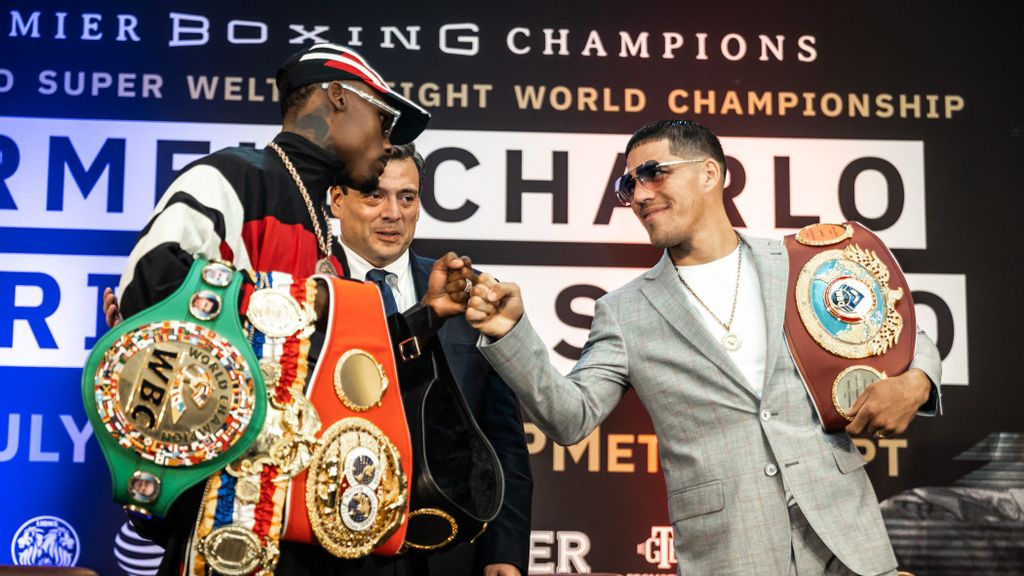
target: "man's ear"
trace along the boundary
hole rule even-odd
[[[344,186],[336,185],[331,187],[329,191],[331,200],[330,204],[332,215],[338,218],[340,218],[342,202],[347,191],[342,187]]]
[[[701,176],[703,186],[707,189],[713,189],[717,187],[716,184],[724,188],[722,168],[714,159],[708,158],[703,162]]]
[[[345,111],[348,103],[348,94],[345,90],[341,88],[339,82],[331,82],[326,91],[326,96],[331,106],[338,111]]]

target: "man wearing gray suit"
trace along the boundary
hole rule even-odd
[[[563,445],[579,442],[603,421],[630,387],[634,389],[649,412],[657,435],[680,574],[895,574],[896,562],[861,455],[847,433],[825,434],[782,336],[789,257],[780,242],[737,235],[724,208],[725,158],[717,137],[703,126],[688,121],[662,121],[640,128],[626,146],[628,172],[618,183],[619,199],[633,208],[655,246],[667,249],[653,269],[597,301],[589,340],[577,365],[564,378],[545,359],[549,353],[525,316],[519,287],[484,275],[474,287],[465,317],[482,335],[480,350],[518,395],[528,413],[547,435]],[[856,399],[847,432],[855,434],[901,434],[917,413],[935,414],[939,405],[940,359],[934,343],[919,331],[912,366],[905,373],[873,383]]]

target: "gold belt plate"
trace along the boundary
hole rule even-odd
[[[408,481],[401,464],[399,451],[378,428],[366,419],[352,417],[340,420],[327,429],[319,440],[308,469],[306,492],[307,511],[313,531],[321,545],[333,555],[343,558],[355,558],[367,555],[383,543],[401,526],[408,504]]]

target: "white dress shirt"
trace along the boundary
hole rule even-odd
[[[416,294],[412,271],[410,254],[407,249],[397,260],[382,268],[389,273],[386,279],[387,284],[391,287],[394,298],[399,311],[404,311],[415,305],[418,301]],[[366,280],[366,274],[371,270],[377,268],[342,242],[340,242],[345,252],[350,273],[353,279]]]

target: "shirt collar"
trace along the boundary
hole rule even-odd
[[[349,264],[351,277],[360,280],[365,280],[367,272],[378,267],[373,265],[343,242],[341,242]],[[405,250],[398,259],[383,268],[388,272],[396,275],[398,282],[403,282],[410,273],[411,275],[410,256],[409,251]]]

